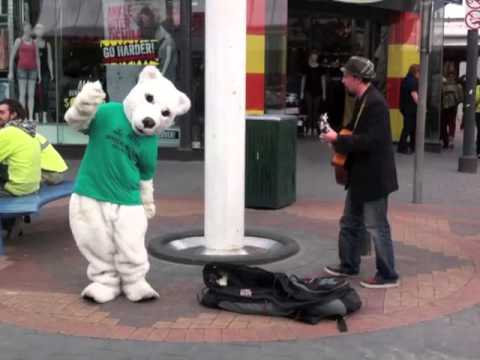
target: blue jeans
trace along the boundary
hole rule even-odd
[[[355,203],[351,201],[350,191],[348,191],[345,202],[344,212],[340,222],[339,247],[339,256],[342,267],[353,272],[358,272],[361,260],[360,247],[362,241],[361,236],[365,236],[365,229],[373,240],[375,249],[376,259],[377,276],[387,280],[395,280],[399,278],[395,268],[394,251],[391,237],[390,226],[387,217],[388,201],[388,197],[383,198],[374,201],[362,203]]]

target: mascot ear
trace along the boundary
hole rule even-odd
[[[159,70],[155,67],[151,65],[144,67],[139,76],[139,83],[140,83],[146,80],[153,80],[162,78],[163,76]]]
[[[191,102],[187,95],[180,91],[178,91],[179,96],[177,112],[177,115],[182,115],[189,111],[191,106]]]

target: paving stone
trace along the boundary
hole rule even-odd
[[[480,352],[474,335],[479,333],[479,311],[477,307],[448,316],[464,300],[466,305],[475,303],[475,294],[480,293],[480,285],[473,282],[480,262],[480,247],[477,241],[480,230],[480,192],[470,190],[478,188],[480,176],[456,173],[458,153],[426,154],[424,205],[410,205],[413,157],[397,157],[400,190],[392,195],[390,212],[399,272],[402,276],[402,288],[378,292],[361,289],[366,306],[350,319],[352,334],[338,337],[333,321],[308,328],[289,320],[234,315],[224,312],[211,313],[197,304],[195,295],[202,287],[201,267],[179,265],[153,259],[148,279],[160,292],[161,300],[135,305],[122,297],[109,304],[92,306],[79,299],[79,293],[88,283],[85,273],[86,265],[75,246],[68,225],[68,200],[47,207],[26,229],[25,235],[13,244],[7,244],[7,257],[0,257],[0,320],[32,327],[43,326],[45,332],[55,332],[55,324],[64,326],[64,332],[88,337],[72,337],[39,333],[0,324],[0,347],[7,358],[16,356],[39,359],[70,354],[69,358],[108,358],[163,359],[268,358],[329,359],[359,358],[406,359],[467,359]],[[270,270],[292,273],[304,276],[320,276],[323,264],[336,263],[337,250],[338,220],[342,210],[344,191],[332,181],[329,165],[329,152],[318,151],[320,144],[314,141],[299,144],[296,203],[285,209],[270,211],[249,210],[245,212],[246,225],[272,229],[299,240],[302,250],[297,256],[264,267]],[[156,186],[159,214],[150,224],[148,237],[203,226],[203,163],[161,162]],[[363,258],[361,278],[375,273],[374,256]],[[354,334],[354,327],[373,332],[376,326],[382,331],[365,334]],[[198,342],[204,345],[157,343],[166,341]],[[388,329],[389,318],[392,326],[402,325],[403,318],[410,325],[396,329]],[[118,342],[108,339],[108,327],[112,336],[128,340]],[[313,341],[268,342],[298,339],[302,337]],[[222,341],[236,341],[237,345],[221,345]],[[353,285],[358,289],[358,279],[352,279]],[[72,162],[72,169],[76,169],[79,162]],[[87,336],[100,336],[96,341]]]

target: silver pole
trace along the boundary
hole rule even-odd
[[[422,26],[421,39],[421,45],[420,76],[418,96],[417,116],[416,135],[414,170],[413,203],[422,203],[424,164],[425,130],[427,107],[427,97],[429,70],[429,58],[431,50],[431,22],[433,14],[433,4],[432,0],[422,0],[421,7],[421,22]]]
[[[468,32],[467,41],[467,61],[466,84],[466,95],[464,103],[464,126],[463,151],[462,155],[459,159],[459,172],[470,173],[476,173],[478,164],[475,142],[475,113],[476,109],[475,100],[477,81],[478,43],[479,38],[477,29],[473,30],[471,28]]]

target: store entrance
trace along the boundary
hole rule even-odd
[[[317,122],[321,113],[328,113],[331,126],[337,130],[349,121],[353,107],[353,99],[346,94],[342,82],[342,73],[340,68],[350,56],[355,55],[369,57],[375,63],[377,72],[375,84],[381,91],[385,91],[388,48],[388,25],[382,21],[369,17],[356,15],[347,9],[342,10],[342,6],[337,6],[335,11],[331,8],[320,5],[311,8],[299,7],[296,2],[290,1],[288,19],[287,112],[293,113],[298,112],[304,123],[299,135],[318,136]],[[314,57],[318,59],[318,68],[311,64]]]

